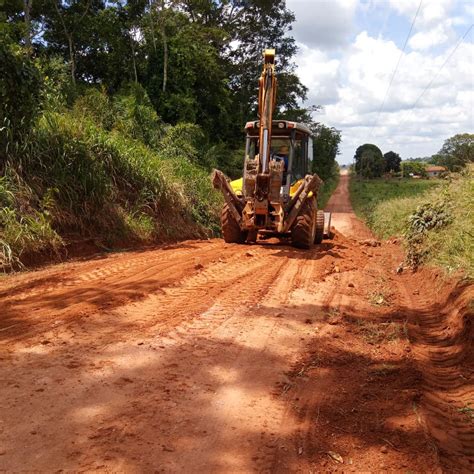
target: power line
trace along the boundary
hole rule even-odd
[[[430,88],[441,71],[456,51],[474,25],[472,23],[463,36],[459,38],[457,43],[446,59],[438,69],[436,73],[428,84],[423,90],[422,92],[414,103],[410,108],[410,110],[416,107],[416,106],[428,89]]]
[[[403,55],[405,51],[407,44],[412,32],[415,23],[421,8],[423,0],[420,0],[418,8],[411,24],[411,26],[400,54],[396,65],[391,77],[390,81],[385,93],[383,100],[379,109],[371,131],[371,135],[372,137],[381,112],[384,106],[390,89],[397,71]]]

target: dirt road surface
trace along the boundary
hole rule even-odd
[[[222,240],[190,241],[151,250],[108,254],[0,279],[0,469],[10,471],[219,472],[473,472],[474,440],[472,428],[473,376],[471,310],[472,287],[446,281],[434,272],[396,271],[404,257],[398,243],[391,241],[377,245],[369,231],[354,216],[348,198],[347,177],[343,177],[329,204],[336,232],[335,239],[307,252],[293,249],[284,242],[265,241],[255,245],[226,245]]]

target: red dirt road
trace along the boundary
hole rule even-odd
[[[371,234],[354,216],[348,200],[347,177],[343,177],[329,204],[337,234],[334,240],[305,253],[275,240],[247,246],[225,245],[221,240],[195,241],[139,252],[117,253],[0,279],[0,469],[9,471],[96,470],[131,472],[445,472],[474,471],[474,443],[471,404],[473,400],[472,287],[447,281],[430,271],[395,273],[403,254],[396,242],[373,246],[361,242]]]

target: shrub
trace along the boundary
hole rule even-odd
[[[84,117],[89,117],[97,125],[102,127],[107,130],[111,130],[116,119],[111,103],[108,96],[104,90],[99,90],[95,88],[87,89],[84,94],[77,99],[74,104],[74,112],[78,115]]]
[[[41,110],[59,111],[65,108],[68,103],[74,98],[75,91],[71,81],[67,66],[60,57],[54,56],[50,58],[41,57],[35,60],[35,64],[39,71],[42,77],[42,86],[40,96]]]
[[[34,253],[56,253],[63,243],[61,237],[51,228],[51,217],[46,200],[38,205],[38,209],[32,208],[31,203],[32,191],[22,184],[15,184],[11,176],[0,177],[0,269],[10,269],[21,265],[21,260],[27,255]]]
[[[410,177],[410,175],[415,175],[425,177],[427,176],[426,167],[426,163],[414,161],[405,161],[401,163],[402,177]]]
[[[362,182],[352,179],[350,187],[352,202],[356,211],[368,224],[371,229],[380,237],[398,236],[403,237],[407,252],[407,262],[413,266],[428,263],[439,265],[450,271],[461,270],[470,278],[474,277],[474,214],[472,204],[474,200],[474,189],[473,166],[460,173],[450,175],[446,181],[418,180],[378,180],[367,182]]]
[[[0,180],[0,204],[5,208],[0,221],[0,235],[4,261],[19,262],[26,253],[57,249],[61,244],[60,235],[71,232],[105,241],[109,245],[126,240],[150,241],[208,236],[219,231],[218,219],[222,197],[212,189],[208,171],[189,161],[188,156],[195,157],[195,148],[185,140],[190,137],[185,133],[180,135],[174,127],[170,129],[175,138],[179,136],[183,146],[171,148],[169,140],[176,145],[176,141],[169,136],[157,144],[159,152],[115,130],[108,131],[94,123],[90,116],[80,115],[76,111],[64,113],[45,112],[31,132],[29,141],[21,154],[11,159],[6,168],[13,178]]]
[[[111,112],[115,118],[113,126],[128,137],[139,140],[150,147],[157,148],[160,141],[164,134],[164,124],[155,111],[149,98],[145,90],[138,84],[131,84],[125,88],[114,98]]]
[[[159,149],[161,154],[169,159],[175,159],[183,157],[192,162],[198,164],[203,164],[203,157],[199,154],[200,146],[204,141],[204,136],[199,126],[189,123],[180,123],[174,126],[168,126],[164,136],[159,145]]]
[[[40,96],[42,80],[39,70],[23,49],[17,46],[1,41],[0,46],[0,157],[6,154],[8,148],[28,132],[35,119],[40,107]]]
[[[405,237],[407,246],[407,262],[412,266],[416,267],[424,260],[429,253],[429,249],[425,244],[425,238],[427,233],[432,230],[444,227],[452,221],[452,215],[448,207],[448,203],[444,200],[440,201],[431,201],[425,202],[417,207],[414,213],[409,216],[406,225]]]

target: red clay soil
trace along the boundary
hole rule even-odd
[[[343,177],[328,206],[332,211],[336,237],[311,251],[297,251],[282,241],[264,241],[254,245],[228,245],[219,240],[186,242],[153,250],[108,255],[0,279],[0,469],[11,471],[93,470],[131,472],[473,472],[473,406],[472,286],[446,281],[432,271],[396,273],[404,254],[397,243],[376,243],[367,228],[355,218],[348,200],[347,177]]]

